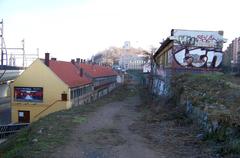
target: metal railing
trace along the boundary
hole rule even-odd
[[[4,125],[0,125],[0,139],[3,139],[9,136],[14,134],[20,130],[21,129],[29,126],[29,123],[23,123],[19,124],[14,124]]]
[[[34,116],[34,119],[41,115],[41,114],[47,110],[51,107],[58,102],[61,102],[63,100],[56,100],[51,104],[49,105],[44,109],[38,113],[38,114]]]

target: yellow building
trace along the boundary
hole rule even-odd
[[[79,98],[89,98],[85,97],[91,94],[92,89],[91,80],[87,78],[83,75],[83,70],[79,70],[75,65],[70,62],[58,61],[55,59],[49,60],[49,53],[45,53],[45,60],[38,59],[33,62],[11,85],[11,97],[12,119],[12,123],[31,123],[48,114],[57,111],[70,108],[72,106],[71,93],[72,89],[82,91],[84,88],[84,93],[78,94]]]

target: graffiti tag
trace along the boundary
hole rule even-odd
[[[175,39],[175,43],[183,46],[188,46],[203,47],[220,48],[222,48],[223,41],[222,40],[218,40],[212,35],[202,35],[190,36],[184,35],[180,35]]]
[[[207,43],[212,42],[218,41],[213,37],[215,36],[212,35],[197,35],[197,37],[196,37],[198,41],[205,42],[209,42]]]
[[[176,42],[180,44],[181,45],[191,45],[189,46],[194,45],[195,45],[197,39],[195,37],[187,36],[181,35],[183,36],[178,36],[178,38]]]

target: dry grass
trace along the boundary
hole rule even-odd
[[[176,97],[179,104],[185,104],[186,100],[191,101],[193,105],[200,108],[209,114],[209,120],[215,120],[220,124],[219,128],[215,133],[207,134],[207,140],[212,140],[220,144],[218,148],[218,152],[225,154],[239,154],[240,152],[240,104],[240,88],[238,84],[240,83],[240,78],[234,76],[226,75],[219,73],[213,73],[211,74],[183,74],[176,76],[172,82],[172,87]]]

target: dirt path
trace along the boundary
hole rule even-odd
[[[189,136],[189,132],[196,134],[189,129],[192,127],[186,128],[172,126],[170,122],[166,121],[159,124],[149,124],[147,125],[140,120],[141,112],[138,111],[136,107],[141,104],[139,96],[135,96],[126,99],[120,102],[113,102],[102,107],[88,117],[87,121],[78,126],[69,140],[71,140],[66,145],[56,150],[51,157],[62,158],[153,158],[186,157],[209,157],[208,152],[202,152],[201,146],[188,141],[194,139],[194,137]]]

